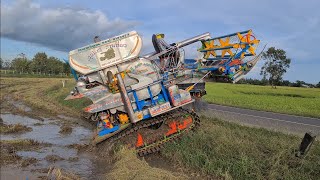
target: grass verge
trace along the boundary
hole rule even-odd
[[[275,112],[320,118],[320,113],[319,109],[320,105],[320,88],[308,88],[286,87],[277,87],[277,89],[273,89],[269,86],[246,85],[242,84],[235,84],[217,83],[207,82],[206,85],[206,90],[208,94],[203,98],[210,103],[214,103],[224,105],[233,106],[251,109]]]
[[[67,101],[63,99],[67,98],[66,97],[75,86],[75,83],[68,82],[64,88],[59,84],[52,86],[45,92],[46,96],[47,96],[54,100],[61,105],[70,109],[75,110],[79,113],[82,112],[82,109],[87,106],[93,103],[89,100],[90,99],[85,98],[70,100]]]
[[[65,114],[73,116],[79,116],[82,108],[90,104],[92,102],[87,99],[79,99],[68,101],[64,101],[64,99],[69,93],[73,88],[75,84],[74,80],[70,79],[63,79],[67,81],[66,83],[66,87],[62,87],[62,79],[57,78],[5,78],[1,77],[1,97],[2,107],[6,107],[6,102],[8,102],[8,97],[11,101],[11,99],[22,101],[33,109],[40,110],[40,112],[44,112],[43,116],[47,114]],[[8,108],[13,107],[9,103]]]
[[[120,148],[120,150],[116,153],[115,157],[117,161],[115,163],[111,171],[111,172],[106,175],[106,179],[135,179],[144,180],[155,179],[185,179],[188,177],[181,174],[172,172],[158,168],[150,167],[146,161],[141,159],[137,158],[135,151],[127,149],[128,148]]]
[[[201,129],[189,136],[187,136],[177,143],[170,144],[163,150],[163,155],[168,158],[184,167],[201,172],[206,175],[219,176],[226,178],[241,179],[315,179],[319,178],[320,172],[320,143],[316,141],[313,145],[307,156],[301,159],[296,157],[294,152],[300,144],[301,138],[276,132],[269,131],[264,129],[252,128],[221,121],[217,119],[213,119],[202,117],[202,124]]]

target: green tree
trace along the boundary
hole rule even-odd
[[[47,72],[48,66],[47,68],[48,63],[48,59],[46,53],[42,52],[40,52],[36,54],[32,60],[31,67],[32,71],[38,73],[43,73]]]
[[[71,72],[70,67],[67,63],[63,63],[63,73],[68,74],[72,73]]]
[[[18,72],[23,73],[24,73],[29,71],[30,60],[29,62],[26,58],[15,58],[14,60],[13,58],[11,65],[14,70]]]
[[[318,88],[320,88],[320,82],[318,82],[315,87]]]
[[[48,60],[47,68],[50,74],[57,74],[62,73],[64,69],[63,65],[64,63],[55,57],[49,57]]]
[[[291,84],[291,82],[287,80],[283,80],[285,81],[282,81],[281,85],[284,86],[290,86]]]
[[[296,87],[302,87],[302,85],[307,84],[303,81],[297,80],[295,84]]]
[[[269,82],[272,86],[274,88],[276,88],[276,85],[281,81],[284,74],[285,73],[286,73],[288,68],[290,67],[291,59],[286,56],[286,52],[285,51],[281,49],[277,49],[273,47],[271,47],[265,52],[264,52],[262,57],[265,62],[262,68],[260,73],[264,78],[268,78]]]

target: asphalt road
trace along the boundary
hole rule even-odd
[[[200,108],[203,112],[204,115],[211,117],[217,117],[220,119],[232,122],[234,122],[249,126],[261,127],[273,130],[284,132],[291,134],[295,134],[302,135],[307,132],[312,132],[318,136],[320,135],[320,119],[316,118],[312,118],[300,116],[291,115],[276,113],[261,111],[232,107],[213,104],[208,104],[200,101]]]

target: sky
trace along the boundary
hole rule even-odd
[[[45,52],[50,56],[55,56],[61,59],[68,59],[68,51],[84,46],[93,42],[93,37],[99,35],[102,40],[129,31],[136,30],[143,38],[143,48],[141,55],[153,51],[151,36],[155,33],[164,33],[166,41],[172,43],[204,33],[209,32],[214,37],[245,30],[252,29],[255,36],[260,40],[260,46],[274,47],[283,49],[287,52],[287,56],[291,58],[291,66],[283,78],[292,81],[301,80],[311,83],[316,83],[320,81],[320,60],[317,51],[320,40],[320,11],[318,11],[320,0],[267,0],[263,1],[251,0],[219,0],[163,0],[159,1],[147,0],[124,0],[118,1],[104,0],[66,0],[62,1],[52,0],[1,0],[1,59],[14,59],[18,54],[23,53],[30,59],[38,52]],[[247,78],[262,78],[259,74],[263,62],[261,60],[251,73],[247,74]],[[186,49],[188,59],[196,55],[196,48]]]

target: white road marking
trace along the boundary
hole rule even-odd
[[[233,108],[235,109],[246,110],[250,111],[259,112],[268,113],[278,115],[290,116],[300,118],[305,118],[309,119],[318,120],[320,121],[320,119],[318,118],[308,117],[295,115],[280,113],[272,112],[268,111],[264,111],[252,109],[242,108],[230,106],[228,106],[217,104],[208,104],[210,105],[208,106],[213,105],[229,108]]]
[[[260,118],[263,118],[277,121],[290,123],[302,125],[309,126],[317,127],[320,128],[320,126],[308,124],[295,122],[289,121],[278,119],[266,117],[253,115],[240,113],[236,112],[221,110],[216,109],[208,107],[212,110],[214,110],[224,112],[236,114],[248,116]]]

